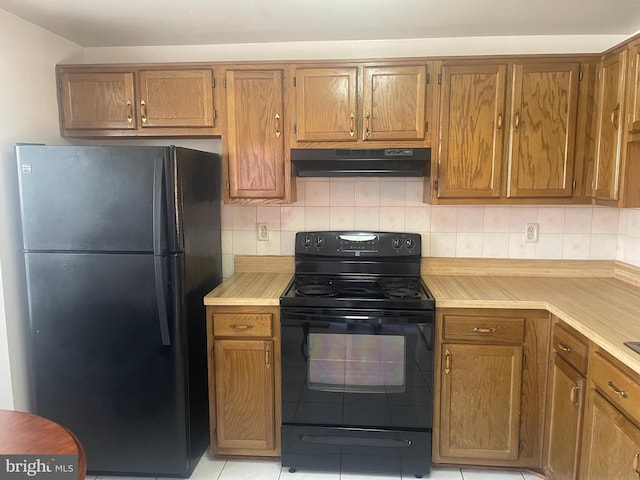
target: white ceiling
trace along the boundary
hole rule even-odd
[[[0,0],[0,8],[86,47],[117,46],[201,45],[244,43],[313,41],[528,35],[632,35],[640,30],[640,0],[231,0],[227,1],[215,0]]]

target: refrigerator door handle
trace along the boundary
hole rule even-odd
[[[163,160],[157,157],[154,161],[153,192],[153,233],[153,241],[154,255],[161,255],[162,245],[162,217],[163,187]]]
[[[167,346],[171,345],[171,339],[169,329],[169,322],[167,308],[165,298],[165,278],[166,278],[163,266],[164,258],[159,256],[154,256],[155,281],[159,324],[162,343],[163,346]]]

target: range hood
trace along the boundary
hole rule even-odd
[[[386,149],[291,149],[291,160],[296,169],[296,175],[303,177],[338,177],[363,176],[414,177],[429,176],[431,148],[388,148]]]

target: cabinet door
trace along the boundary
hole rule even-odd
[[[217,433],[217,448],[242,449],[273,449],[275,444],[275,418],[274,399],[273,342],[260,340],[216,340],[214,344],[215,360],[215,370]]]
[[[619,196],[620,165],[622,154],[623,128],[620,123],[623,122],[622,112],[624,97],[624,78],[627,52],[625,50],[605,58],[599,70],[598,115],[596,164],[594,196],[598,199],[611,200],[618,200]]]
[[[589,404],[585,421],[585,439],[583,443],[582,460],[580,475],[581,480],[638,480],[640,473],[640,430],[611,404],[595,391],[591,391]]]
[[[577,479],[579,446],[582,423],[582,415],[584,400],[584,378],[562,359],[555,354],[550,372],[548,391],[548,413],[547,438],[545,446],[544,468],[548,479],[555,480],[573,480]]]
[[[626,105],[627,111],[627,128],[630,133],[640,133],[640,40],[637,40],[629,45],[628,52],[629,57],[628,59],[629,65],[627,81],[628,83],[628,92]]]
[[[508,197],[568,197],[572,195],[573,172],[577,113],[579,63],[556,64],[519,64],[514,66],[513,85],[513,97],[511,117],[511,147]]]
[[[442,69],[440,152],[437,179],[438,184],[437,198],[500,198],[503,159],[506,65],[444,65]]]
[[[416,66],[365,67],[363,77],[363,140],[421,140],[425,138],[426,124],[425,116],[426,102],[426,65]]]
[[[214,127],[213,113],[212,76],[212,70],[172,70],[160,71],[153,70],[139,72],[140,91],[140,124],[143,128],[156,127]]]
[[[60,77],[60,98],[61,102],[63,129],[136,129],[136,122],[134,116],[134,73],[62,73]]]
[[[357,141],[357,70],[354,66],[345,68],[301,69],[296,70],[296,109],[297,141]]]
[[[442,367],[440,449],[442,457],[516,460],[518,458],[522,371],[522,358],[523,350],[521,346],[477,345],[467,344],[442,344]]]
[[[228,151],[228,190],[230,198],[282,198],[285,190],[283,120],[283,70],[231,70],[226,72],[226,133],[224,141]]]

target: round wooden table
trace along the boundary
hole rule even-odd
[[[83,447],[74,434],[57,423],[36,415],[12,410],[0,410],[0,454],[9,454],[24,455],[28,454],[41,455],[59,455],[66,454],[78,456],[78,480],[84,480],[86,473],[86,457]]]

